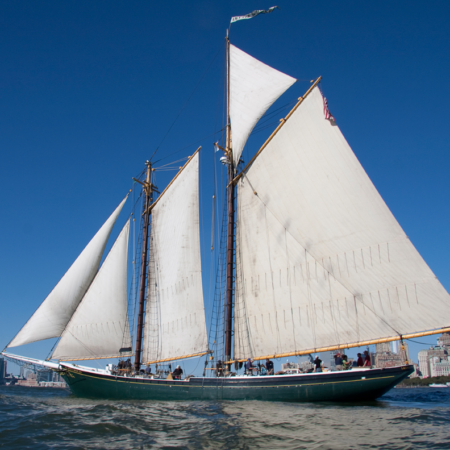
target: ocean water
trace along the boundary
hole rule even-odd
[[[0,386],[0,449],[145,449],[149,448],[182,449],[345,449],[450,449],[450,389],[427,388],[405,389],[394,389],[377,401],[357,404],[307,403],[302,404],[258,402],[172,402],[91,400],[76,398],[66,390]]]

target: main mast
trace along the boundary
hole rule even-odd
[[[226,147],[225,151],[228,162],[228,188],[227,199],[228,203],[227,238],[226,265],[226,303],[225,334],[225,361],[230,361],[231,357],[233,326],[233,301],[234,279],[234,272],[233,268],[234,260],[234,199],[235,201],[234,185],[232,182],[234,176],[232,150],[231,137],[230,112],[230,46],[227,29],[226,44],[227,87],[227,111],[226,118],[227,122],[226,129]]]
[[[139,307],[136,339],[135,354],[135,368],[136,372],[139,372],[141,364],[142,342],[143,331],[144,311],[146,288],[146,280],[148,256],[148,240],[149,230],[150,206],[153,200],[153,186],[151,180],[151,161],[146,161],[147,168],[146,181],[144,182],[136,181],[143,185],[144,201],[143,199],[144,207],[143,211],[144,221],[143,232],[142,255],[141,261],[140,284]]]

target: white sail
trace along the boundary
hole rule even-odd
[[[60,336],[73,314],[96,274],[108,239],[115,222],[126,200],[126,197],[116,209],[78,257],[63,277],[25,325],[8,345],[9,348],[37,341]]]
[[[230,44],[230,115],[234,165],[237,166],[244,147],[251,132],[258,121],[267,110],[297,79],[291,77],[268,66],[234,46]]]
[[[165,193],[152,211],[148,288],[142,362],[184,357],[207,351],[207,339],[202,287],[200,249],[199,224],[198,155],[197,153]]]
[[[58,344],[51,357],[60,360],[75,360],[92,359],[125,356],[124,352],[120,353],[121,348],[131,348],[131,340],[127,315],[127,263],[129,228],[129,221],[127,221],[96,276],[64,331]],[[126,353],[131,355],[131,350]]]
[[[409,240],[373,185],[337,126],[324,118],[322,95],[316,87],[266,147],[238,183],[236,313],[235,358],[279,354],[358,342],[449,326],[450,297]]]

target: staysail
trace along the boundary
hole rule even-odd
[[[61,336],[57,346],[51,358],[61,360],[75,360],[109,358],[131,355],[131,339],[127,314],[127,265],[129,226],[129,220],[125,225],[89,288]],[[120,352],[124,348],[128,348],[128,352]]]
[[[201,354],[207,352],[207,342],[201,271],[199,224],[199,192],[198,183],[199,157],[197,153],[171,185],[152,210],[148,288],[142,362],[149,362],[176,359]]]
[[[316,86],[238,181],[235,359],[243,359],[249,356],[280,355],[287,353],[385,338],[447,326],[450,312],[450,297],[408,238],[380,196],[336,125],[324,118],[322,95]]]
[[[258,121],[271,105],[297,80],[276,70],[254,58],[236,47],[230,44],[230,117],[232,133],[234,166],[237,167],[243,149],[251,132]]]
[[[99,267],[104,250],[112,229],[121,210],[126,200],[126,197],[116,209],[78,257],[63,277],[25,325],[8,345],[9,348],[37,341],[60,336],[73,314],[95,276]]]

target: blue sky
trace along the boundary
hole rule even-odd
[[[224,36],[231,17],[274,5],[251,0],[138,2],[112,1],[19,2],[3,0],[0,4],[0,175],[1,190],[0,255],[0,346],[5,346],[43,300],[131,186],[131,178],[142,170],[144,161],[159,147],[156,158],[163,164],[192,154],[202,144],[202,252],[205,275],[204,295],[209,295],[211,197],[213,193],[213,133],[222,127],[224,52]],[[323,75],[322,87],[340,129],[398,221],[443,285],[450,290],[450,246],[449,179],[450,145],[448,121],[450,35],[448,29],[450,5],[447,1],[309,2],[279,0],[280,10],[232,25],[230,39],[235,45],[270,65],[300,80],[272,107],[280,108],[306,92],[310,80]],[[251,136],[243,155],[247,161],[271,132],[271,126]],[[50,349],[46,342],[31,346],[28,356],[45,357]],[[162,189],[174,172],[161,172],[157,181]],[[414,360],[422,346],[410,344]],[[287,113],[285,109],[274,116],[274,122]],[[419,341],[435,343],[434,336]]]

